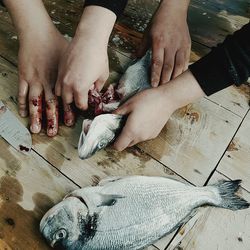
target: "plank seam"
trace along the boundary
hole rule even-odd
[[[227,108],[213,100],[212,100],[205,96],[204,98],[209,101],[219,106],[220,107],[221,107],[226,110],[239,117],[240,118],[244,119],[244,116],[242,116]],[[246,114],[248,111],[247,109]]]
[[[230,180],[233,180],[225,174],[218,170],[216,170],[216,172]],[[240,185],[241,189],[242,189],[248,193],[250,194],[250,191],[248,190],[244,187]]]
[[[177,176],[184,180],[190,184],[194,186],[196,186],[195,184],[190,181],[179,174],[171,168],[162,163],[162,162],[154,157],[148,153],[146,152],[138,146],[135,146],[137,149],[142,151],[147,155],[154,160],[159,163],[166,168],[170,170]]]
[[[208,178],[204,184],[204,186],[208,186],[207,185],[219,165],[221,161],[225,155],[227,151],[228,146],[230,145],[237,134],[241,126],[244,121],[250,110],[249,108],[248,111],[247,111],[239,125],[234,134],[228,145],[224,151],[224,152],[220,158],[214,169],[212,171],[208,177]]]
[[[34,149],[32,147],[32,151],[34,151],[34,153],[35,153],[45,161],[51,166],[54,168],[61,174],[74,184],[78,187],[81,188],[81,186],[74,181],[65,174],[50,162],[42,155]]]

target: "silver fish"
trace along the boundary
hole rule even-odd
[[[98,116],[93,120],[86,119],[83,121],[82,130],[79,141],[78,146],[78,154],[81,159],[85,159],[90,157],[96,152],[107,146],[115,139],[116,135],[121,128],[124,120],[124,117],[120,115],[110,114],[103,114]]]
[[[97,187],[88,187],[74,191],[65,197],[63,201],[58,204],[46,213],[40,223],[40,230],[43,235],[51,246],[67,250],[134,250],[141,249],[153,243],[165,235],[172,232],[189,219],[197,208],[204,205],[209,205],[234,210],[249,208],[249,203],[235,194],[239,187],[241,180],[229,181],[222,180],[212,186],[196,187],[170,178],[160,177],[130,176],[132,177],[114,177],[102,180]]]
[[[104,148],[112,142],[115,138],[115,137],[121,129],[124,121],[127,118],[117,115],[104,114],[99,116],[95,117],[93,121],[89,120],[83,120],[82,130],[79,141],[78,146],[78,154],[81,159],[85,159],[90,157],[96,152]],[[147,51],[146,55],[128,68],[120,80],[116,92],[120,98],[120,103],[122,103],[137,93],[145,89],[150,88],[149,73],[148,75],[151,62],[151,51]],[[119,102],[108,104],[103,108],[107,111],[111,112],[116,109],[119,104]],[[88,124],[88,127],[85,125]]]

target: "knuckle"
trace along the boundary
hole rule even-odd
[[[166,70],[164,71],[173,69],[173,67],[174,67],[172,62],[170,63],[171,62],[166,62],[165,64],[164,62],[163,69]]]
[[[163,61],[158,57],[153,57],[152,62],[153,66],[156,67],[160,67],[163,63]]]
[[[177,62],[175,66],[177,68],[182,68],[184,63],[182,62],[184,61],[179,61],[181,62]]]

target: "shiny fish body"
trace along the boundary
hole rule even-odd
[[[67,196],[66,199],[57,205],[45,215],[40,225],[40,229],[47,241],[53,246],[58,245],[60,249],[75,250],[135,250],[144,248],[174,230],[189,218],[196,208],[205,204],[232,209],[232,210],[243,209],[250,206],[247,202],[234,194],[238,189],[240,181],[221,181],[212,186],[202,187],[195,187],[169,178],[159,177],[134,176],[121,178],[117,177],[112,178],[102,181],[98,186],[85,188],[75,191]],[[67,231],[66,236],[58,242],[54,240],[59,228]],[[71,199],[70,204],[76,203],[71,207],[66,204],[68,199]]]
[[[118,133],[121,129],[124,122],[125,118],[118,115],[110,114],[105,114],[98,116],[93,120],[83,120],[82,131],[79,139],[78,148],[78,154],[81,159],[85,159],[90,157],[96,152],[106,147],[114,140]],[[128,68],[120,80],[116,92],[121,98],[120,102],[123,103],[124,102],[137,93],[145,89],[150,88],[149,75],[148,73],[151,61],[151,51],[148,51],[144,57],[136,62]],[[117,102],[115,107],[112,103],[109,107],[106,103],[106,110],[108,106],[110,112],[112,112],[112,106],[115,110],[117,107]],[[86,122],[90,124],[87,130],[86,128]]]

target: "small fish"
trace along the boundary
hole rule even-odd
[[[249,207],[249,203],[235,194],[239,188],[241,180],[229,181],[222,180],[212,186],[196,187],[170,178],[162,177],[130,176],[132,177],[112,177],[102,180],[97,187],[88,187],[74,191],[68,195],[58,204],[46,213],[40,223],[40,231],[52,247],[58,247],[58,249],[73,250],[134,250],[141,249],[153,243],[165,235],[171,233],[181,225],[191,218],[197,208],[204,205],[209,205],[234,210],[245,209]]]
[[[117,108],[121,104],[137,93],[145,89],[150,88],[150,82],[148,73],[151,62],[151,51],[147,51],[144,57],[136,62],[128,68],[120,80],[117,88],[115,90],[112,84],[102,96],[95,90],[90,90],[89,96],[90,104],[95,107],[95,113],[99,114],[103,112],[111,112]],[[78,154],[81,159],[86,159],[92,156],[96,152],[108,146],[113,141],[120,131],[126,118],[118,115],[105,114],[95,117],[93,121],[89,120],[83,120],[82,131],[78,145]],[[116,96],[119,96],[119,101],[117,100]]]

